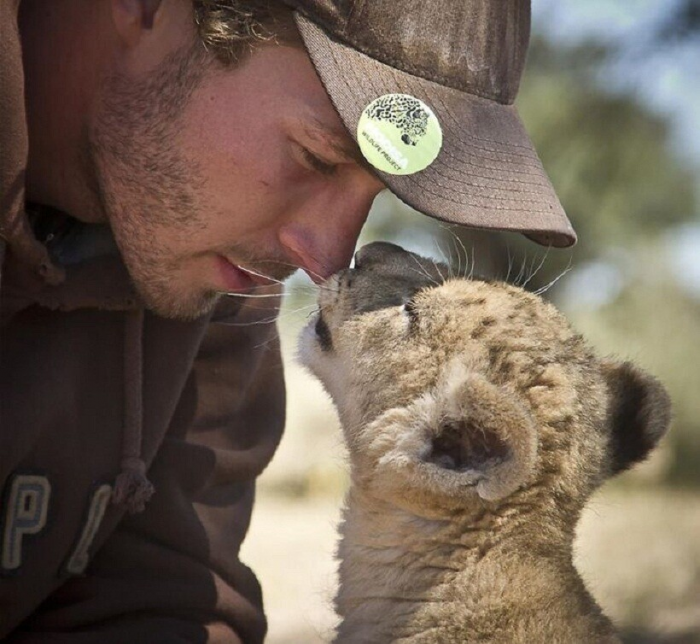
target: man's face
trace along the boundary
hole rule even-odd
[[[90,130],[88,151],[96,170],[97,190],[132,278],[150,308],[167,317],[193,317],[209,311],[221,292],[250,293],[256,284],[268,282],[257,273],[280,280],[300,266],[318,280],[347,265],[372,202],[383,186],[360,162],[357,147],[346,132],[312,66],[307,54],[298,47],[272,45],[259,48],[237,68],[227,69],[201,62],[202,55],[182,51],[138,79],[117,75],[105,81],[98,110]]]

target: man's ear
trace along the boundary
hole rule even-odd
[[[157,14],[163,0],[111,0],[113,21],[116,29],[120,36],[127,44],[132,45],[137,42],[143,30],[148,30],[152,29]]]
[[[610,392],[608,419],[611,429],[612,473],[616,474],[627,469],[646,458],[669,428],[671,417],[671,402],[667,391],[659,381],[628,362],[620,363],[610,361],[603,364],[603,370]]]
[[[482,376],[453,365],[444,378],[435,399],[436,406],[429,432],[430,448],[425,460],[465,478],[476,485],[477,492],[484,500],[497,501],[509,495],[525,484],[533,471],[537,452],[537,433],[532,417],[525,407],[508,391],[491,383]]]

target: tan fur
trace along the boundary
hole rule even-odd
[[[333,347],[322,349],[312,323],[303,336],[301,358],[326,386],[338,407],[350,455],[351,481],[339,544],[340,584],[335,606],[342,619],[335,641],[350,644],[422,643],[461,644],[468,642],[533,643],[618,642],[612,626],[588,592],[572,564],[573,533],[583,505],[594,490],[612,474],[642,459],[665,431],[669,421],[669,402],[661,385],[630,365],[598,360],[553,306],[513,286],[462,279],[441,280],[421,259],[383,244],[366,252],[369,266],[340,274],[321,290],[321,316],[329,331]],[[400,277],[408,279],[407,294],[412,313],[392,300],[394,281]],[[390,303],[363,312],[363,305],[384,288]],[[411,267],[428,275],[436,283],[411,285]]]

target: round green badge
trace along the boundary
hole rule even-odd
[[[359,146],[364,156],[375,168],[386,173],[397,175],[409,175],[423,170],[435,160],[442,146],[442,131],[438,120],[431,108],[415,97],[404,94],[386,94],[374,100],[364,109],[358,122],[357,135]]]

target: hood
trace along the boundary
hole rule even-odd
[[[28,154],[28,139],[24,100],[24,78],[17,15],[20,0],[0,0],[0,23],[2,30],[0,41],[0,294],[0,323],[4,323],[18,311],[35,302],[51,308],[68,310],[87,307],[110,309],[132,309],[140,306],[127,273],[117,252],[107,252],[107,245],[90,246],[92,237],[106,239],[105,233],[80,224],[66,226],[72,234],[59,234],[71,219],[51,209],[33,208],[28,212],[25,206],[25,179]],[[75,252],[65,252],[72,246]]]
[[[18,211],[0,213],[6,242],[1,285],[2,323],[31,304],[38,304],[48,308],[68,311],[83,308],[95,308],[109,310],[134,310],[142,306],[119,253],[109,226],[97,224],[86,224],[54,209],[43,206],[28,205]]]

